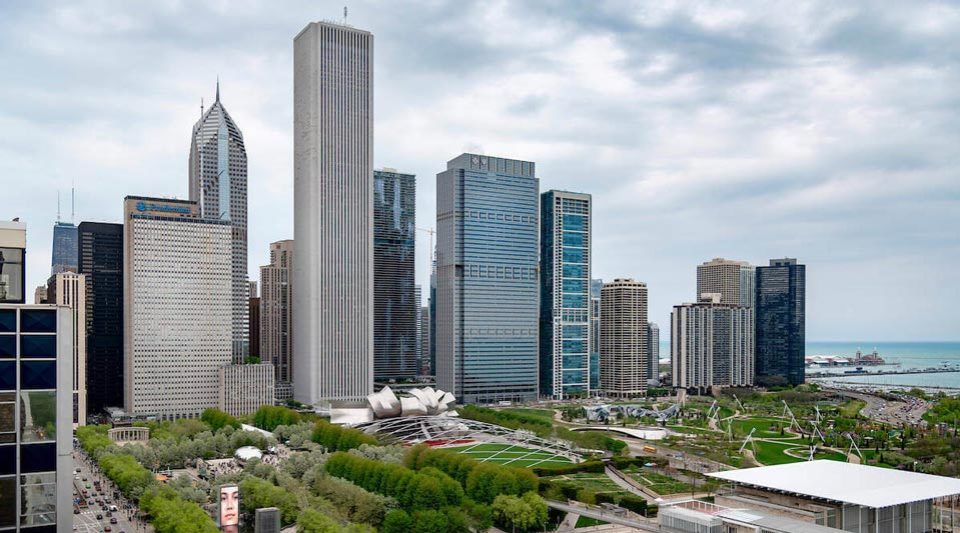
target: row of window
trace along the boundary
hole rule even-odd
[[[56,361],[46,361],[42,360],[34,361],[20,361],[20,389],[30,390],[56,389]],[[17,361],[0,360],[0,391],[11,390],[16,390],[16,369]]]
[[[17,339],[20,338],[20,358],[56,358],[57,348],[57,339],[56,335],[8,335],[0,334],[0,358],[15,358],[17,355]]]
[[[57,324],[56,315],[56,311],[52,309],[20,309],[20,327],[19,331],[25,333],[55,333]],[[13,333],[17,332],[17,309],[0,309],[0,333]]]

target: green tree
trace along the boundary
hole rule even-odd
[[[236,429],[240,429],[241,425],[239,421],[234,417],[225,412],[215,408],[207,408],[201,415],[200,420],[206,423],[214,432],[228,425],[233,427]]]
[[[387,513],[380,529],[381,533],[410,533],[413,528],[413,521],[410,515],[405,511],[401,509],[395,509]]]
[[[307,508],[302,511],[296,521],[297,533],[339,533],[342,529],[339,523],[332,518],[312,508]]]
[[[492,505],[494,520],[508,529],[513,529],[519,531],[529,531],[539,529],[545,526],[547,519],[547,505],[536,493],[528,493],[522,496],[503,495],[497,496]]]

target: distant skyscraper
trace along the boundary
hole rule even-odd
[[[431,262],[430,287],[429,300],[428,304],[429,310],[429,375],[436,376],[436,329],[437,323],[436,314],[437,292],[437,276],[436,247],[431,252],[434,258]]]
[[[591,308],[591,241],[592,221],[591,198],[589,194],[552,190],[541,194],[540,245],[541,249],[540,262],[540,394],[557,399],[589,395],[590,386]]]
[[[98,414],[108,407],[122,407],[124,403],[124,324],[123,224],[81,222],[78,227],[79,237],[79,257],[78,272],[86,276],[86,305],[87,407],[88,413]]]
[[[51,271],[51,276],[63,272],[77,272],[78,248],[78,242],[77,227],[71,222],[67,222],[57,221],[53,230],[52,264]]]
[[[753,308],[755,303],[755,267],[751,265],[747,264],[740,267],[740,305]]]
[[[261,299],[260,324],[261,361],[275,365],[275,377],[277,381],[288,385],[292,382],[293,356],[292,314],[293,292],[292,278],[293,276],[294,240],[282,240],[270,244],[270,265],[260,267]]]
[[[219,385],[218,390],[218,408],[234,416],[238,416],[255,412],[262,406],[275,404],[275,369],[273,365],[266,363],[259,364],[230,364],[221,366],[218,370]]]
[[[722,258],[715,258],[710,261],[705,262],[697,267],[697,293],[694,300],[699,301],[704,294],[721,294],[721,303],[743,305],[751,300],[749,293],[753,287],[752,279],[745,273],[753,273],[753,268],[748,262],[730,260]]]
[[[415,294],[415,199],[416,187],[415,176],[388,169],[374,171],[374,376],[377,381],[412,378],[417,375],[417,350],[418,344],[416,316],[420,304]]]
[[[648,339],[647,343],[648,349],[648,384],[659,385],[659,328],[657,324],[652,322],[648,322]]]
[[[672,382],[674,387],[706,392],[713,387],[752,386],[754,376],[753,309],[739,304],[722,304],[718,295],[704,301],[674,306],[671,316],[671,362]]]
[[[787,384],[794,385],[803,383],[805,379],[805,266],[797,263],[796,258],[770,259],[770,265],[756,267],[755,309],[756,339],[756,384],[766,386]]]
[[[432,375],[430,356],[431,350],[430,335],[432,328],[431,321],[430,306],[423,306],[420,311],[421,329],[421,351],[422,357],[419,366],[419,373],[422,375]]]
[[[590,318],[591,330],[590,347],[590,388],[592,392],[598,391],[600,387],[600,344],[601,330],[600,326],[601,306],[601,300],[603,281],[602,279],[591,279],[590,283],[591,287]]]
[[[424,318],[421,315],[422,288],[418,283],[415,287],[415,301],[417,304],[415,315],[416,333],[416,365],[417,373],[419,376],[422,363],[424,359],[423,345],[422,342],[424,333],[422,328],[427,325]]]
[[[538,280],[539,190],[534,163],[473,154],[463,154],[448,162],[447,170],[437,175],[437,215],[438,235],[437,258],[436,363],[437,387],[452,392],[464,403],[536,399],[538,392],[538,366],[539,284]]]
[[[34,304],[47,304],[47,289],[46,285],[42,285],[35,288],[34,297]]]
[[[232,357],[235,362],[241,362],[249,353],[247,262],[247,158],[242,133],[221,103],[218,81],[214,103],[193,127],[189,160],[189,199],[199,204],[201,216],[206,219],[230,222],[231,227],[232,317]]]
[[[629,279],[617,279],[603,285],[601,301],[601,344],[600,348],[601,388],[604,394],[615,397],[632,397],[641,396],[646,393],[648,373],[647,332],[648,294],[646,284]]]
[[[131,414],[159,415],[163,419],[197,417],[204,409],[218,406],[219,388],[219,369],[232,359],[232,325],[231,223],[200,217],[198,204],[190,201],[127,196],[124,205],[124,296],[125,410]],[[243,284],[244,298],[249,289]]]
[[[294,39],[294,228],[298,251],[295,256],[294,389],[296,400],[313,405],[322,400],[360,401],[373,392],[374,358],[373,97],[373,34],[350,27],[325,22],[308,24]]]
[[[86,314],[87,310],[86,299],[87,292],[85,275],[72,272],[62,272],[50,277],[48,283],[47,296],[49,303],[69,308],[72,325],[71,344],[73,359],[73,375],[72,379],[73,401],[72,417],[74,427],[81,425],[86,425],[87,407],[87,361]]]

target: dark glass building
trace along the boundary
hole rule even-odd
[[[374,170],[374,380],[380,382],[392,379],[416,378],[417,373],[417,356],[419,341],[417,333],[417,316],[420,305],[415,286],[415,176],[398,172],[392,169]]]
[[[76,272],[78,267],[77,263],[78,257],[78,228],[72,223],[57,221],[54,227],[53,234],[51,276],[64,272]]]
[[[119,407],[123,405],[124,376],[123,367],[123,224],[82,222],[79,226],[79,251],[78,272],[86,275],[87,398],[87,413],[97,414],[107,407]]]
[[[771,259],[769,266],[756,268],[755,292],[755,350],[756,384],[766,386],[803,384],[805,377],[804,365],[805,347],[805,266],[797,263],[796,258]]]

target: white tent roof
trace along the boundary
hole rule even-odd
[[[711,477],[746,485],[873,508],[878,508],[960,494],[960,479],[826,460],[817,460],[780,465],[734,470],[707,474]]]

